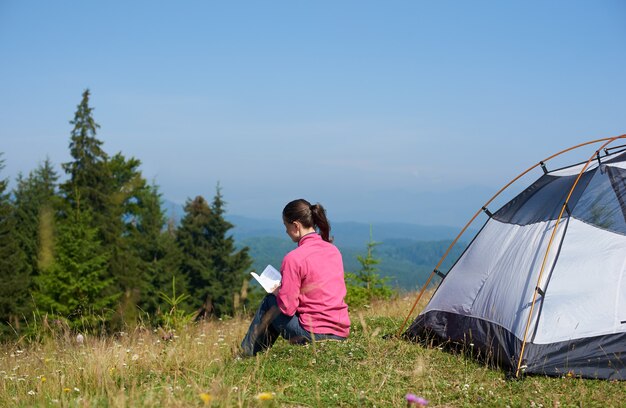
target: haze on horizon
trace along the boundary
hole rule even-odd
[[[14,181],[19,172],[27,174],[48,156],[57,167],[69,160],[70,123],[84,88],[91,89],[95,120],[101,125],[98,135],[108,154],[121,153],[141,159],[143,175],[158,185],[165,199],[180,203],[199,194],[211,198],[220,182],[230,214],[269,219],[278,218],[285,202],[300,196],[326,205],[331,220],[374,222],[388,221],[432,225],[461,225],[502,185],[531,165],[557,151],[585,141],[626,133],[626,75],[626,3],[620,1],[432,2],[418,1],[270,2],[229,3],[207,2],[56,2],[0,0],[0,148],[6,165],[0,176]]]

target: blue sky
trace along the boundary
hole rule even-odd
[[[165,198],[179,203],[197,195],[211,197],[219,180],[231,214],[260,218],[278,218],[285,202],[300,197],[325,204],[331,219],[371,222],[392,221],[426,224],[461,225],[500,187],[529,166],[559,150],[584,141],[626,133],[626,6],[624,1],[268,1],[264,2],[144,1],[124,2],[0,1],[0,152],[4,152],[5,168],[0,176],[13,180],[19,172],[28,173],[48,156],[56,165],[69,160],[69,125],[84,88],[91,89],[95,120],[101,125],[98,135],[110,155],[118,152],[141,159],[144,176],[159,185]]]

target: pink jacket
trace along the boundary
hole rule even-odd
[[[350,324],[347,305],[344,301],[346,291],[342,258],[340,252],[334,245],[323,240],[320,235],[313,233],[301,237],[297,248],[288,253],[284,258],[281,267],[282,281],[277,296],[277,303],[282,313],[291,316],[298,314],[300,323],[304,329],[317,334],[332,334],[344,337],[348,337]]]

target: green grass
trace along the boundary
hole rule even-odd
[[[455,355],[436,348],[426,348],[398,339],[383,340],[382,335],[396,331],[409,309],[412,297],[375,304],[369,309],[351,312],[352,334],[347,342],[324,342],[301,346],[292,346],[281,340],[268,352],[254,358],[238,359],[233,357],[248,324],[247,319],[235,319],[193,325],[177,333],[173,340],[162,340],[162,333],[138,329],[130,333],[107,338],[87,338],[82,345],[76,343],[74,335],[60,334],[29,344],[8,344],[3,346],[0,358],[0,406],[121,407],[157,406],[178,407],[210,406],[239,407],[271,406],[280,407],[406,407],[405,396],[409,392],[428,399],[431,407],[464,407],[485,406],[538,407],[623,406],[626,399],[626,383],[570,378],[528,377],[519,381],[507,381],[502,371],[492,369],[464,355]],[[271,399],[263,401],[256,398],[263,392],[270,393]],[[201,395],[213,399],[206,405]]]

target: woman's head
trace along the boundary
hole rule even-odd
[[[332,242],[332,238],[330,236],[330,225],[326,217],[325,209],[319,203],[312,205],[306,200],[302,199],[298,199],[288,203],[284,208],[282,214],[284,223],[288,226],[289,224],[298,223],[305,229],[316,228],[318,229],[322,239],[328,242]]]

